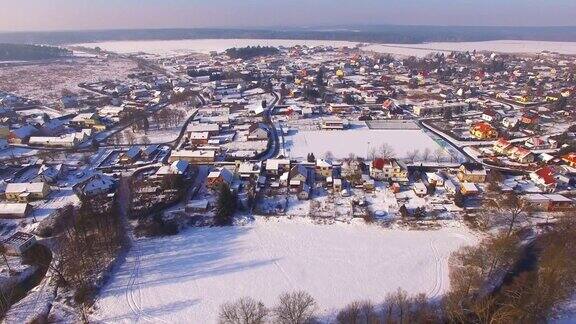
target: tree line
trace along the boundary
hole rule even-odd
[[[72,55],[71,51],[67,49],[58,47],[42,45],[14,44],[0,44],[0,60],[37,60],[59,58]]]
[[[273,55],[279,53],[279,51],[277,48],[269,46],[247,46],[249,47],[235,48],[230,48],[225,51],[226,55],[233,59],[249,59],[261,56]]]

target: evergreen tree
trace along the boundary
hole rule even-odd
[[[222,184],[219,189],[219,194],[216,207],[215,225],[220,226],[227,226],[232,225],[233,217],[237,209],[237,199],[236,195],[232,192],[227,184]]]

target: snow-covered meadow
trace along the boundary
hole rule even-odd
[[[512,40],[498,40],[496,41],[472,42],[436,42],[420,44],[371,44],[363,48],[363,50],[400,55],[423,57],[433,52],[470,51],[485,51],[507,53],[538,53],[544,51],[557,52],[563,54],[567,54],[576,55],[576,42],[560,42],[538,41]]]
[[[190,39],[186,40],[155,40],[133,41],[110,41],[94,43],[75,44],[91,48],[99,47],[105,50],[126,54],[140,52],[163,56],[172,56],[193,53],[208,53],[212,51],[220,52],[232,47],[259,46],[284,46],[288,47],[296,45],[318,46],[353,47],[360,43],[345,41],[315,40],[258,39]],[[538,53],[544,51],[551,51],[563,54],[576,54],[576,42],[559,42],[512,40],[498,40],[496,41],[472,42],[436,42],[420,44],[369,44],[363,47],[364,50],[398,55],[423,57],[432,52],[468,51],[487,51],[509,53]]]
[[[306,159],[308,153],[313,153],[317,156],[321,157],[329,150],[335,158],[346,158],[352,153],[360,157],[365,157],[373,149],[377,151],[383,144],[387,144],[398,158],[405,158],[409,151],[418,150],[420,153],[429,148],[431,153],[441,147],[423,131],[419,129],[414,130],[410,129],[392,129],[382,130],[370,129],[364,124],[355,123],[351,129],[330,131],[322,130],[292,130],[284,140],[287,156],[297,159]]]
[[[95,43],[85,43],[76,45],[92,48],[99,47],[105,50],[124,54],[140,52],[164,56],[169,56],[182,55],[192,53],[202,53],[207,54],[213,51],[221,52],[233,47],[260,46],[280,46],[291,47],[297,45],[305,45],[310,47],[331,45],[337,47],[354,47],[357,43],[345,41],[300,40],[268,39],[189,39],[185,40],[161,40],[139,41],[110,41]]]
[[[387,294],[400,287],[411,293],[426,293],[432,297],[439,297],[449,286],[447,259],[451,252],[464,245],[476,243],[477,238],[465,228],[447,226],[437,231],[390,230],[362,223],[326,225],[315,225],[306,220],[266,219],[258,217],[251,225],[219,228],[191,228],[177,236],[136,240],[125,261],[113,275],[111,281],[103,290],[97,302],[96,319],[106,322],[203,323],[215,323],[222,303],[246,296],[262,299],[269,307],[275,303],[278,295],[285,291],[306,290],[318,300],[320,315],[326,319],[332,317],[335,310],[356,299],[371,299],[377,302],[383,300]]]

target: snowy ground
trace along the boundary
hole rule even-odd
[[[432,297],[439,297],[448,287],[447,258],[452,251],[465,244],[473,244],[477,241],[473,234],[462,228],[444,228],[438,231],[418,231],[388,230],[362,223],[327,225],[314,225],[302,219],[284,220],[257,218],[256,222],[245,227],[201,228],[189,229],[177,236],[136,241],[125,262],[113,275],[111,281],[103,290],[97,302],[96,319],[106,322],[216,323],[219,305],[243,296],[251,296],[264,301],[271,307],[282,292],[302,289],[311,293],[318,300],[321,316],[331,318],[334,310],[355,299],[371,299],[377,302],[383,300],[387,293],[401,287],[411,293],[426,293]]]
[[[563,54],[576,54],[576,42],[557,42],[535,41],[513,40],[500,40],[496,41],[474,42],[442,42],[419,44],[374,44],[364,47],[364,50],[401,55],[424,57],[430,53],[435,52],[466,51],[486,51],[508,53],[538,53],[544,51],[548,51],[557,52]]]
[[[114,52],[125,53],[133,53],[142,52],[165,56],[181,55],[193,52],[206,53],[213,51],[223,51],[229,48],[261,45],[262,46],[286,46],[303,45],[312,46],[329,45],[337,47],[354,47],[357,43],[345,41],[307,40],[223,39],[199,39],[197,40],[165,40],[143,41],[115,41],[80,44],[78,45],[92,48],[97,47]],[[512,40],[500,40],[498,41],[474,42],[442,42],[419,44],[372,44],[364,47],[365,50],[400,55],[423,57],[432,52],[469,51],[477,50],[510,53],[537,53],[543,51],[552,51],[564,54],[576,54],[576,42],[555,42]]]
[[[165,56],[171,56],[187,54],[192,52],[208,54],[212,51],[222,52],[229,48],[235,47],[258,46],[282,46],[289,47],[297,45],[316,46],[330,46],[344,47],[342,46],[354,47],[356,43],[344,41],[303,40],[262,39],[198,39],[196,40],[165,40],[143,41],[114,41],[95,43],[78,44],[76,45],[92,48],[99,47],[105,50],[120,53],[134,53],[141,52]]]
[[[364,125],[359,124],[355,124],[353,128],[341,131],[327,131],[323,130],[311,131],[291,131],[290,135],[285,137],[285,146],[287,154],[292,158],[305,159],[308,153],[313,153],[317,156],[323,156],[328,150],[337,158],[343,158],[348,157],[351,152],[360,157],[365,157],[371,149],[377,150],[383,144],[387,144],[393,149],[396,156],[403,159],[409,151],[416,150],[422,152],[428,148],[432,152],[441,147],[422,130],[371,130]]]

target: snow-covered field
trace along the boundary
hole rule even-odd
[[[222,303],[250,295],[273,307],[278,295],[286,291],[305,290],[312,294],[319,303],[321,316],[330,318],[335,310],[356,299],[371,299],[377,302],[383,300],[387,293],[401,287],[411,293],[426,293],[432,297],[438,297],[449,287],[447,261],[449,254],[460,246],[476,243],[477,239],[471,232],[459,227],[446,227],[437,231],[420,231],[388,230],[362,223],[327,225],[314,225],[306,220],[265,220],[258,217],[253,224],[241,227],[207,228],[191,228],[177,236],[136,241],[126,260],[112,277],[111,281],[103,290],[97,302],[96,319],[111,323],[145,322],[164,323],[216,323],[219,307]]]
[[[252,39],[199,39],[195,40],[163,40],[141,41],[109,41],[105,42],[77,44],[78,45],[92,48],[99,47],[106,50],[121,53],[136,53],[141,52],[158,55],[169,56],[186,54],[194,52],[199,53],[208,53],[212,51],[223,51],[229,48],[261,45],[262,46],[284,46],[305,45],[310,46],[329,45],[337,47],[353,47],[358,43],[345,41],[313,40]],[[499,40],[497,41],[473,42],[437,42],[421,44],[371,44],[363,48],[366,50],[391,54],[422,57],[432,52],[442,51],[446,52],[455,51],[489,51],[509,53],[537,53],[543,51],[552,51],[564,54],[576,54],[576,42],[557,42],[510,40]]]
[[[287,155],[293,158],[306,159],[307,153],[313,153],[319,157],[323,156],[328,150],[337,158],[343,158],[348,157],[351,152],[360,157],[366,157],[367,153],[373,149],[377,150],[383,144],[388,144],[398,158],[404,158],[409,151],[416,150],[422,152],[427,148],[432,152],[441,147],[422,130],[371,130],[367,126],[356,123],[352,129],[340,131],[336,130],[334,131],[316,130],[312,131],[300,130],[296,131],[285,138],[285,146]]]
[[[120,53],[136,53],[141,52],[165,56],[170,56],[188,54],[193,52],[206,54],[212,51],[221,52],[229,48],[235,47],[258,46],[282,46],[289,47],[297,45],[305,45],[311,47],[325,45],[330,45],[338,47],[348,46],[353,47],[358,43],[343,41],[301,40],[265,39],[198,39],[190,40],[164,40],[142,41],[112,41],[96,43],[77,44],[77,46],[82,46],[92,48],[99,47],[105,50]]]
[[[576,54],[576,42],[558,42],[536,41],[510,40],[500,40],[496,41],[474,42],[437,42],[421,44],[374,44],[364,47],[364,50],[401,55],[424,57],[430,53],[435,52],[466,51],[486,51],[508,53],[538,53],[544,51],[548,51],[557,52],[563,54]]]

